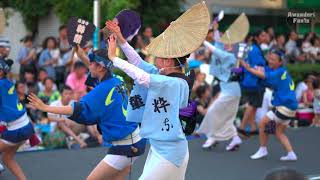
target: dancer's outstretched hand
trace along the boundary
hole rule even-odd
[[[31,93],[28,97],[29,102],[30,100],[29,104],[33,106],[35,108],[42,111],[46,111],[46,107],[48,106],[44,103],[43,102],[40,98],[38,98],[35,94]]]
[[[116,56],[116,49],[117,45],[116,42],[116,38],[114,34],[112,34],[108,39],[108,57],[112,62],[113,60]]]

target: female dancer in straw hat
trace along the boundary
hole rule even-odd
[[[141,180],[148,179],[165,180],[176,179],[180,180],[184,179],[189,157],[188,147],[188,143],[183,132],[179,118],[179,109],[187,106],[189,94],[188,78],[183,74],[179,62],[182,64],[186,61],[185,57],[181,58],[178,60],[161,58],[157,58],[156,62],[157,66],[156,67],[152,65],[140,60],[136,66],[129,63],[115,56],[116,42],[115,36],[112,35],[109,39],[109,46],[108,55],[110,60],[113,61],[114,65],[122,70],[135,80],[135,86],[140,85],[147,89],[147,93],[144,102],[140,99],[144,107],[143,116],[141,120],[141,128],[140,135],[145,138],[149,139],[151,147],[148,156],[143,172],[140,178]],[[163,75],[147,73],[144,69],[153,69],[150,71],[159,72]],[[134,103],[132,107],[137,108],[138,103]],[[137,98],[142,96],[142,94],[134,96]],[[159,67],[163,69],[160,71],[157,67]]]
[[[114,65],[122,70],[135,80],[135,84],[129,101],[128,110],[128,116],[127,120],[132,120],[141,122],[141,128],[140,135],[145,138],[149,139],[151,146],[145,166],[142,174],[140,180],[148,179],[163,180],[184,180],[189,157],[188,144],[183,131],[179,117],[179,109],[186,107],[188,105],[189,93],[192,86],[191,80],[183,74],[183,67],[186,61],[186,51],[181,51],[181,48],[187,48],[189,53],[193,51],[199,47],[205,38],[208,30],[210,20],[208,11],[204,4],[199,4],[187,11],[187,14],[195,10],[199,10],[203,13],[200,19],[194,16],[196,21],[202,23],[197,33],[191,34],[187,34],[188,38],[195,39],[192,45],[184,44],[177,40],[173,41],[170,36],[177,38],[183,34],[177,34],[177,29],[172,30],[180,26],[179,33],[186,31],[186,27],[182,27],[185,23],[180,23],[179,18],[162,34],[153,41],[158,43],[158,45],[149,46],[149,52],[157,57],[155,61],[156,66],[143,61],[137,54],[132,47],[129,46],[122,36],[119,28],[113,23],[109,21],[106,24],[107,28],[119,37],[120,45],[128,58],[129,63],[115,56],[115,50],[116,46],[115,35],[112,35],[108,41],[109,45],[108,55],[109,59],[113,61]],[[134,118],[129,118],[129,113],[138,112]],[[169,52],[165,49],[160,48],[169,46],[172,47]],[[192,37],[192,35],[200,33],[200,37]]]

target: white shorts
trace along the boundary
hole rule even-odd
[[[174,164],[164,158],[155,151],[151,147],[145,164],[143,172],[139,179],[140,180],[184,180],[189,158],[189,153],[188,151],[186,155],[184,161],[180,167],[175,166]]]
[[[130,157],[119,155],[108,154],[104,157],[103,161],[112,167],[120,171],[124,169],[130,165],[132,165],[134,161],[138,159],[138,157]]]
[[[3,139],[0,139],[0,141],[1,141],[7,145],[11,146],[15,146],[19,144],[18,143],[14,143]]]
[[[282,119],[276,116],[276,114],[271,110],[269,111],[268,111],[266,115],[269,119],[278,123],[280,123],[284,125],[289,125],[290,121],[290,119]]]
[[[133,164],[135,160],[137,160],[139,156],[133,157],[129,157],[122,155],[108,154],[104,157],[103,161],[112,167],[120,171]],[[139,128],[137,128],[134,132],[123,139],[118,141],[114,141],[113,140],[112,145],[129,145],[133,143],[135,143],[141,140],[141,138],[139,134]]]

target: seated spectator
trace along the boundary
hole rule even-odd
[[[196,120],[199,125],[201,124],[202,120],[207,112],[207,109],[209,105],[210,101],[211,94],[210,90],[210,86],[208,84],[204,83],[203,82],[196,90],[196,94],[197,98],[195,100],[197,103],[197,113]]]
[[[60,53],[62,56],[66,53],[71,49],[71,47],[68,41],[67,30],[67,26],[65,25],[61,25],[59,28],[59,36],[57,40],[58,45],[60,52]]]
[[[312,33],[306,33],[304,36],[302,46],[302,52],[306,54],[307,56],[305,57],[309,58],[310,52],[312,46],[311,44],[311,40],[313,36],[312,37]]]
[[[16,89],[19,100],[26,109],[27,113],[27,114],[32,121],[32,122],[36,122],[36,117],[32,110],[36,110],[33,107],[28,104],[29,101],[27,99],[27,90],[26,85],[25,83],[21,81],[17,81],[15,85],[15,89]]]
[[[306,76],[305,76],[303,81],[298,83],[298,84],[295,91],[296,97],[298,102],[301,102],[303,94],[303,92],[307,90],[308,88],[306,83],[309,81],[313,81],[315,78],[316,77],[312,75],[308,75]]]
[[[309,81],[308,79],[306,83],[307,87],[307,90],[304,91],[302,97],[301,101],[299,102],[303,104],[303,107],[308,108],[312,107],[313,103],[314,95],[314,85],[313,87],[315,80],[316,79],[309,79]]]
[[[290,62],[304,62],[305,60],[305,58],[301,53],[298,47],[297,46],[298,35],[297,34],[295,31],[291,31],[289,35],[289,39],[285,46],[286,50],[286,54],[288,57]]]
[[[271,26],[266,26],[265,29],[266,33],[269,35],[270,39],[270,47],[276,44],[277,43],[275,37],[274,28]]]
[[[66,81],[66,85],[70,86],[74,93],[74,97],[77,102],[82,96],[84,96],[86,93],[86,88],[87,88],[85,84],[87,77],[87,69],[85,65],[85,64],[80,61],[79,61],[74,64],[73,72],[69,74]]]
[[[54,80],[52,78],[48,77],[44,80],[44,83],[45,87],[44,91],[40,91],[39,90],[38,97],[46,103],[49,104],[61,98],[59,91],[55,90],[53,90],[54,82]]]
[[[45,80],[48,76],[48,74],[45,68],[40,68],[38,75],[38,81],[39,79],[38,83],[38,87],[39,91],[44,91],[45,88],[44,83]],[[57,90],[57,87],[55,83],[53,86],[53,89],[54,91]]]
[[[153,62],[154,59],[152,58],[150,54],[149,55],[145,49],[146,46],[150,44],[150,42],[154,39],[153,34],[153,32],[152,27],[148,26],[147,26],[143,29],[142,33],[136,36],[136,42],[135,49],[139,49],[140,52],[144,53],[145,57],[144,60],[148,62]]]
[[[84,148],[88,146],[87,145],[80,137],[75,134],[80,132],[76,132],[76,129],[81,129],[81,128],[83,125],[78,124],[73,121],[69,120],[66,116],[49,113],[48,112],[48,117],[49,121],[53,124],[57,124],[60,130],[61,129],[67,136],[71,136],[80,146],[80,148]],[[55,106],[59,107],[62,106],[69,105],[71,101],[73,96],[73,92],[71,88],[68,86],[64,86],[62,89],[61,99],[55,101],[50,104],[51,106]],[[80,128],[78,127],[81,126]]]
[[[32,36],[25,36],[21,41],[23,42],[23,46],[19,51],[17,59],[17,62],[21,63],[20,64],[20,72],[19,74],[20,80],[23,80],[25,71],[27,69],[31,70],[32,72],[36,72],[36,51],[34,47],[33,49],[33,40]]]
[[[67,67],[66,68],[66,72],[73,72],[73,67],[76,62],[81,60],[77,53],[74,53],[73,59],[72,57],[71,59],[72,51],[71,49],[70,51],[69,51],[63,55],[61,60],[59,61],[59,65]],[[85,55],[88,55],[91,50],[92,50],[93,46],[93,45],[92,41],[88,41],[85,46],[81,49]]]
[[[286,39],[284,35],[282,34],[278,34],[280,35],[277,35],[276,39],[276,43],[273,45],[271,49],[276,49],[281,51],[284,52],[286,51],[285,46]]]
[[[141,36],[142,44],[140,45],[141,47],[141,49],[144,49],[149,43],[150,45],[150,43],[153,38],[153,32],[152,27],[148,26],[146,27],[145,27]]]
[[[28,102],[26,93],[27,93],[26,87],[25,83],[21,81],[17,81],[15,85],[15,89],[16,89],[19,100],[23,105],[26,105]]]
[[[315,38],[311,40],[312,47],[310,49],[310,57],[312,62],[315,63],[313,62],[318,62],[319,64],[320,60],[320,38]]]
[[[24,76],[24,78],[23,78],[25,83],[28,87],[28,92],[29,90],[29,85],[30,86],[32,85],[33,86],[35,87],[31,87],[30,88],[33,88],[34,92],[37,92],[35,93],[39,92],[39,89],[36,84],[37,83],[36,78],[34,72],[33,72],[30,70],[26,69]]]
[[[314,99],[313,104],[314,114],[315,116],[313,120],[313,125],[317,127],[320,127],[320,79],[317,79],[314,84]]]
[[[59,59],[60,53],[59,55],[59,51],[57,48],[57,43],[55,38],[53,37],[49,37],[47,38],[46,38],[43,44],[43,49],[44,49],[41,53],[39,59],[39,65],[41,68],[45,68],[48,74],[48,76],[54,79],[56,79],[56,73],[54,67],[57,63]]]

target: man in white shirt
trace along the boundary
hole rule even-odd
[[[87,145],[80,137],[79,138],[76,134],[73,130],[73,129],[79,127],[77,126],[82,126],[84,125],[80,125],[66,118],[66,117],[67,116],[49,113],[48,112],[48,117],[51,122],[52,126],[55,127],[56,125],[66,134],[72,137],[80,144],[80,148],[84,148],[88,146]],[[50,105],[53,106],[61,107],[62,106],[69,105],[73,97],[73,93],[72,89],[68,86],[64,86],[62,90],[62,94],[61,99],[58,100],[51,103]]]

